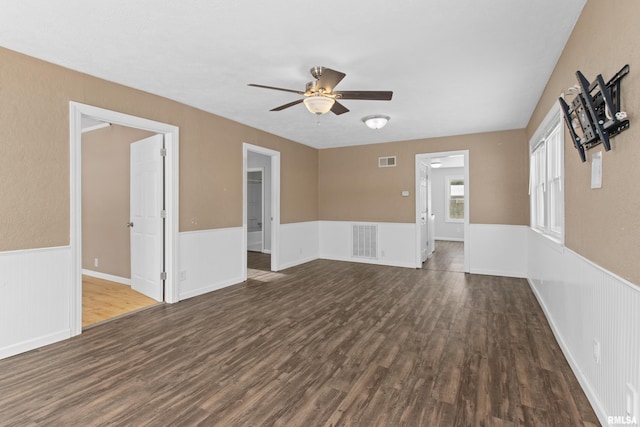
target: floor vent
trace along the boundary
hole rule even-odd
[[[378,226],[376,225],[352,224],[352,256],[356,258],[365,258],[376,259],[378,258],[377,243]]]

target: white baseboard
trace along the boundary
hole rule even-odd
[[[594,411],[604,426],[603,419],[606,419],[605,412],[598,395],[587,380],[579,365],[574,357],[570,347],[564,339],[553,317],[553,313],[550,311],[542,297],[531,280],[527,279],[530,287],[542,309],[553,333],[564,355],[586,396],[594,409]]]
[[[67,339],[71,337],[71,329],[66,329],[41,336],[23,341],[1,348],[0,349],[0,359],[9,357],[45,346]]]
[[[319,244],[320,248],[319,257],[323,259],[381,265],[415,268],[416,257],[415,252],[415,234],[416,226],[412,223],[389,223],[381,222],[377,223],[349,221],[320,221]],[[376,224],[378,228],[378,256],[373,259],[367,258],[353,257],[351,253],[352,243],[352,224]]]
[[[180,271],[186,278],[179,283],[179,299],[181,300],[199,295],[241,282],[243,277],[244,268],[243,263],[244,256],[243,252],[243,227],[207,230],[180,233]]]
[[[278,271],[317,259],[319,256],[319,226],[318,221],[310,221],[306,222],[280,224],[280,234],[278,260]]]
[[[0,301],[0,313],[5,322],[0,322],[0,358],[7,357],[71,337],[70,313],[73,290],[71,286],[72,268],[71,247],[44,248],[5,252],[0,252],[0,287],[2,294]]]
[[[464,242],[464,238],[454,237],[440,237],[436,236],[434,239],[434,240],[439,241],[447,241],[460,242]]]
[[[280,266],[279,271],[309,262],[313,261],[318,259],[318,257],[311,257],[307,258],[303,258],[292,261],[290,261],[286,263],[281,263]]]
[[[609,416],[618,417],[626,415],[626,387],[629,383],[638,391],[640,384],[640,368],[638,364],[640,357],[640,287],[606,270],[565,247],[559,248],[557,244],[550,244],[546,238],[529,229],[528,246],[528,281],[545,314],[559,344],[601,423],[608,426]],[[599,363],[594,358],[594,341],[598,341],[601,353]]]
[[[199,288],[193,289],[186,291],[180,293],[180,299],[183,300],[194,297],[198,296],[230,286],[238,284],[243,282],[242,277],[236,277],[224,281],[208,284]]]
[[[94,271],[86,269],[82,269],[82,274],[85,275],[113,282],[118,283],[129,286],[131,286],[131,280],[127,278],[122,277],[108,274]]]

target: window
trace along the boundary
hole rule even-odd
[[[446,221],[451,222],[464,222],[464,205],[465,187],[464,178],[461,176],[448,176],[445,181],[445,203],[448,208],[446,211]]]
[[[531,151],[530,158],[530,191],[531,227],[549,236],[562,241],[563,237],[564,211],[563,183],[564,129],[561,124],[561,116],[553,108],[530,142]]]

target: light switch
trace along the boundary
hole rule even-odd
[[[408,197],[409,195],[409,191],[402,191],[402,197]]]

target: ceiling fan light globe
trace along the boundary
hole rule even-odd
[[[320,115],[325,114],[331,110],[335,101],[334,99],[329,97],[323,96],[311,96],[304,99],[304,103],[307,109],[313,114]]]

